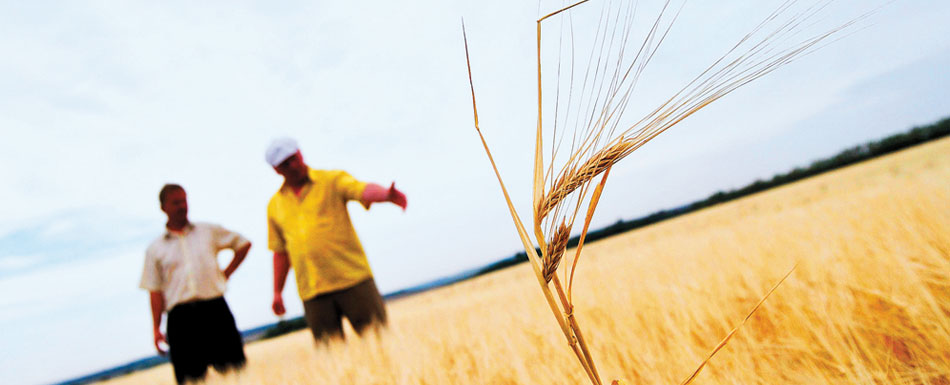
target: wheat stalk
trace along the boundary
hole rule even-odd
[[[571,71],[568,99],[561,121],[568,121],[572,115],[576,123],[567,159],[556,166],[562,140],[552,140],[549,162],[544,161],[544,131],[542,103],[542,23],[590,0],[582,0],[537,19],[538,120],[536,130],[532,201],[534,241],[529,235],[513,205],[479,126],[467,39],[463,26],[463,33],[476,129],[500,185],[514,223],[544,295],[564,336],[592,384],[599,385],[603,383],[575,315],[572,294],[574,275],[591,221],[612,166],[660,134],[716,100],[794,60],[812,52],[830,37],[852,26],[877,10],[872,11],[816,34],[787,43],[799,35],[807,22],[813,19],[834,0],[819,0],[801,10],[794,10],[797,0],[786,0],[729,50],[664,102],[635,122],[623,124],[622,119],[639,78],[672,28],[683,6],[673,14],[672,0],[666,0],[632,59],[624,57],[629,40],[631,20],[622,19],[620,10],[611,19],[608,11],[604,12],[590,56],[577,104],[573,98],[574,77]],[[557,274],[575,221],[585,201],[588,207],[571,267],[565,271],[566,290]],[[734,328],[682,384],[690,384],[706,364],[731,338],[741,326],[789,275],[785,275],[761,300],[741,323]],[[560,101],[559,81],[552,136],[558,132]],[[635,1],[627,3],[626,15],[632,18]],[[604,176],[591,192],[591,183],[599,174]],[[533,243],[538,243],[539,255]]]

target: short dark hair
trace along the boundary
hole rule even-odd
[[[169,194],[175,191],[184,191],[183,187],[177,184],[172,183],[168,183],[163,186],[159,193],[159,200],[161,205],[164,205],[165,200]]]

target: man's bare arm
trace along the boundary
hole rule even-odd
[[[274,299],[272,305],[272,309],[277,316],[282,315],[286,312],[282,298],[282,293],[290,267],[289,259],[286,253],[275,252],[273,257],[274,265]]]
[[[226,268],[223,273],[226,279],[230,279],[229,278],[243,261],[248,253],[251,246],[250,241],[246,245],[234,251],[234,256],[231,262]]]
[[[407,206],[407,199],[404,193],[395,188],[395,184],[394,181],[388,189],[374,183],[370,183],[365,187],[360,200],[362,205],[368,209],[372,203],[383,202],[390,202],[400,207],[405,210]]]
[[[156,350],[161,355],[165,355],[167,352],[162,348],[161,343],[167,344],[166,339],[160,328],[162,317],[165,307],[165,300],[162,292],[158,291],[150,291],[150,305],[152,314],[153,328],[153,339]]]

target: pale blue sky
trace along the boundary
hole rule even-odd
[[[229,284],[228,300],[242,329],[277,321],[270,312],[271,264],[266,245],[265,204],[281,180],[262,160],[268,140],[279,135],[296,136],[311,167],[346,169],[360,179],[382,183],[394,180],[409,196],[409,211],[379,205],[367,213],[355,205],[350,210],[382,291],[388,292],[489,263],[517,252],[521,248],[473,126],[459,19],[466,17],[482,127],[521,213],[528,213],[536,103],[534,77],[536,3],[431,1],[410,3],[273,2],[0,2],[0,163],[0,274],[0,383],[39,383],[63,380],[153,354],[146,292],[137,288],[145,247],[163,228],[156,195],[163,182],[180,182],[189,192],[191,219],[219,223],[251,238],[255,247]],[[700,199],[718,190],[738,187],[849,147],[949,115],[950,2],[908,0],[892,2],[854,34],[720,100],[637,151],[614,169],[593,226],[599,226]],[[716,42],[745,26],[751,18],[740,5],[688,2],[674,32],[647,75],[661,83],[692,71]],[[838,18],[869,3],[840,0]],[[301,314],[299,301],[287,300],[290,315]],[[291,281],[284,296],[296,298]],[[649,94],[668,85],[643,88]]]

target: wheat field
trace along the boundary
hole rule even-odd
[[[622,379],[628,384],[679,384],[756,303],[796,262],[800,265],[696,379],[702,384],[950,384],[950,137],[587,245],[574,293],[577,314],[605,380]],[[315,347],[307,330],[246,346],[249,364],[242,373],[223,375],[210,372],[207,382],[228,384],[291,383],[350,384],[582,384],[588,381],[551,317],[529,265],[522,265],[390,303],[390,328],[378,335]],[[174,383],[171,368],[165,365],[108,381],[112,384]]]

